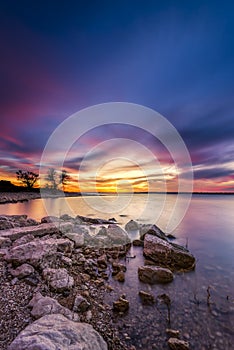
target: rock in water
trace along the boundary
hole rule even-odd
[[[167,241],[167,236],[165,234],[158,226],[149,224],[142,224],[140,228],[140,239],[143,240],[144,240],[146,234],[148,234],[159,237],[160,238]]]
[[[138,276],[141,282],[152,284],[159,283],[168,283],[172,281],[173,279],[173,275],[171,271],[169,269],[156,266],[140,266],[138,269]]]
[[[155,297],[151,294],[144,291],[140,291],[139,293],[140,299],[141,297],[142,303],[143,303],[147,305],[151,305],[155,303],[156,302]]]
[[[181,340],[180,340],[177,338],[171,338],[168,340],[168,344],[170,348],[170,349],[175,350],[188,350],[189,348],[189,343],[185,341]]]
[[[107,350],[107,345],[100,334],[94,330],[91,325],[84,323],[74,322],[59,314],[55,314],[53,315],[46,315],[31,324],[21,331],[14,341],[11,344],[8,350],[24,350],[22,349],[33,350],[37,349],[44,350],[58,350],[56,349],[76,350],[80,349],[85,350]]]
[[[150,234],[146,234],[144,240],[144,255],[148,258],[154,261],[157,265],[169,268],[173,270],[190,270],[194,269],[195,265],[195,259],[193,255],[185,248],[181,246],[171,243],[156,236]]]
[[[119,312],[126,312],[129,308],[129,301],[122,296],[118,300],[113,303],[113,310]]]
[[[126,231],[124,230],[119,226],[115,224],[110,224],[107,229],[106,234],[107,232],[107,237],[110,239],[111,243],[112,244],[116,246],[123,246],[128,244],[132,242],[131,241]]]
[[[125,225],[125,229],[128,231],[132,231],[137,230],[139,229],[139,225],[136,221],[132,220],[131,220]]]

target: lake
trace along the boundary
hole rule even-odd
[[[181,338],[189,341],[191,349],[202,350],[212,349],[229,350],[234,349],[234,204],[234,195],[193,195],[188,211],[179,225],[172,233],[177,237],[175,242],[187,246],[197,259],[196,271],[182,274],[176,274],[172,284],[148,286],[138,281],[137,267],[144,264],[141,247],[132,247],[131,254],[136,255],[136,259],[130,259],[127,263],[126,281],[123,285],[115,281],[110,282],[114,287],[114,291],[106,298],[106,302],[111,304],[113,300],[121,293],[126,295],[130,302],[130,309],[128,314],[116,320],[120,330],[128,342],[128,336],[137,349],[168,349],[166,344],[167,312],[165,305],[161,304],[154,306],[142,306],[138,296],[138,290],[150,291],[156,296],[163,293],[169,294],[171,301],[171,328],[180,330]],[[114,217],[122,226],[132,218],[142,223],[155,223],[164,230],[176,199],[176,195],[169,195],[165,198],[159,194],[154,194],[150,198],[142,194],[134,194],[131,198],[127,195],[116,196],[103,196],[101,200],[95,196],[52,199],[45,199],[46,210],[41,199],[33,200],[29,202],[0,205],[0,214],[28,214],[28,216],[38,220],[47,215],[60,215],[67,212],[80,215],[98,217],[107,219]],[[208,286],[210,291],[210,305],[207,304],[207,290]],[[167,199],[161,215],[164,199]]]

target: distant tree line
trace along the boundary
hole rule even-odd
[[[47,173],[46,180],[48,181],[45,187],[45,188],[50,190],[55,191],[59,190],[59,188],[61,185],[63,190],[64,190],[64,186],[67,184],[70,179],[70,177],[66,170],[58,171],[57,172],[54,168],[50,168]],[[32,190],[34,186],[39,179],[39,174],[29,171],[17,170],[16,174],[18,181],[22,183],[28,190]]]

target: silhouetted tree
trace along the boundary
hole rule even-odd
[[[60,175],[60,185],[61,183],[64,188],[64,184],[65,186],[70,179],[70,176],[68,174],[66,170],[62,170],[61,174]]]
[[[38,179],[39,178],[39,174],[33,173],[35,172],[27,171],[18,170],[16,173],[17,177],[18,180],[25,185],[28,189],[32,189],[34,185]]]
[[[55,191],[58,189],[59,185],[61,185],[63,186],[69,181],[70,177],[67,172],[66,170],[62,170],[59,175],[59,173],[53,168],[48,169],[48,173],[46,179],[49,183],[48,187],[53,190]]]
[[[56,190],[58,187],[57,174],[55,169],[54,168],[50,168],[48,171],[48,173],[46,179],[49,183],[49,187],[54,190]]]

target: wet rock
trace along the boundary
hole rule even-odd
[[[72,288],[74,284],[74,278],[70,276],[65,268],[62,268],[56,269],[47,268],[43,270],[43,277],[48,283],[50,287],[54,290],[58,292],[63,292],[64,290],[68,290]]]
[[[33,350],[37,349],[44,350],[64,349],[69,350],[79,349],[86,350],[107,350],[107,345],[99,333],[96,332],[91,325],[84,323],[74,322],[59,314],[55,314],[53,315],[47,315],[42,317],[29,325],[22,331],[19,334],[9,347],[8,350],[23,350],[21,349]]]
[[[139,239],[135,239],[135,241],[134,239],[132,243],[133,245],[134,246],[144,246],[144,242],[143,241]]]
[[[79,248],[83,246],[84,244],[84,233],[74,233],[68,232],[70,233],[65,233],[65,237],[66,237],[74,242],[75,248]]]
[[[10,271],[11,275],[20,279],[21,279],[30,275],[34,273],[34,268],[30,265],[25,263],[19,266],[15,269],[13,270],[12,268]]]
[[[170,338],[168,341],[169,348],[173,350],[188,350],[189,348],[189,343],[185,341],[181,340],[180,340],[177,338]]]
[[[167,237],[168,239],[173,240],[177,238],[172,234],[168,234]]]
[[[173,280],[173,276],[172,272],[168,269],[167,268],[163,268],[156,266],[142,266],[138,268],[138,276],[141,282],[152,284],[157,283],[168,283],[172,281]]]
[[[113,269],[112,274],[113,276],[120,272],[120,271],[125,272],[126,272],[127,269],[125,265],[114,261],[112,263],[112,271]]]
[[[5,257],[6,261],[11,262],[17,265],[25,263],[29,263],[35,267],[42,266],[46,266],[47,260],[49,257],[56,258],[56,252],[61,250],[69,254],[72,250],[73,244],[70,240],[66,239],[55,239],[51,238],[45,240],[35,239],[32,241],[9,249]]]
[[[147,292],[143,291],[141,291],[140,290],[139,295],[143,303],[147,305],[151,305],[155,303],[156,302],[155,297],[151,294]]]
[[[82,296],[79,294],[77,294],[75,298],[73,307],[73,311],[78,312],[83,312],[87,311],[90,307],[90,303]]]
[[[119,271],[114,277],[114,280],[117,280],[119,282],[124,282],[125,280],[125,275],[123,271]]]
[[[126,231],[131,231],[138,230],[140,226],[139,225],[136,221],[132,220],[130,220],[125,226]]]
[[[169,337],[174,338],[179,338],[180,333],[179,330],[176,330],[168,328],[167,330],[166,328],[166,332]]]
[[[79,316],[65,307],[61,305],[60,305],[58,301],[52,298],[47,296],[45,297],[41,295],[42,294],[38,292],[33,297],[28,305],[28,307],[32,308],[31,313],[32,316],[37,319],[46,315],[53,314],[60,314],[66,317],[71,320],[79,321]]]
[[[146,234],[149,234],[160,238],[166,241],[167,241],[167,236],[165,234],[158,226],[149,224],[142,224],[140,228],[140,239],[143,240],[144,240]]]
[[[113,303],[113,310],[117,312],[122,312],[122,313],[126,312],[129,308],[129,301],[122,296],[119,299]]]
[[[189,270],[194,269],[195,265],[195,259],[193,255],[185,248],[175,244],[171,243],[151,234],[146,234],[144,241],[144,255],[148,258],[155,262],[158,266],[168,267],[174,270]]]

